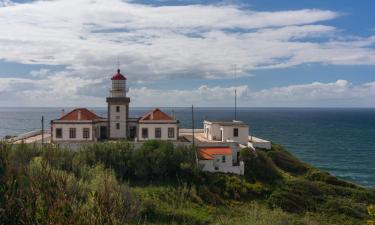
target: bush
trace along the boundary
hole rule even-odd
[[[314,211],[318,208],[320,203],[324,200],[324,193],[320,190],[319,186],[311,182],[300,179],[291,181],[285,183],[282,188],[278,189],[272,193],[269,199],[268,198],[268,203],[271,207],[275,208],[279,207],[286,211],[296,213],[301,213],[307,211]]]
[[[294,175],[300,175],[306,173],[308,170],[308,166],[303,163],[297,159],[287,152],[282,150],[278,150],[280,151],[271,151],[267,152],[267,154],[279,168]]]
[[[347,187],[354,188],[358,188],[358,186],[354,184],[350,183],[346,181],[341,180],[329,174],[328,172],[324,172],[316,169],[311,169],[306,176],[307,179],[313,181],[320,181],[337,186]]]
[[[274,183],[281,179],[282,179],[282,177],[273,161],[269,158],[265,152],[260,150],[256,150],[256,155],[253,153],[246,156],[244,163],[245,161],[245,176],[248,180],[253,182],[258,181],[269,183]]]

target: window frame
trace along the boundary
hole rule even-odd
[[[162,136],[162,129],[160,127],[156,127],[154,131],[155,133],[154,132],[155,138],[161,138]]]
[[[120,112],[120,106],[116,106],[116,112]]]
[[[116,130],[120,130],[120,123],[116,123]]]
[[[233,128],[233,136],[235,137],[239,137],[239,128]]]
[[[146,127],[142,128],[141,134],[143,139],[144,138],[145,139],[146,137],[147,139],[149,135],[148,134],[148,128],[144,128]]]
[[[226,162],[226,156],[224,155],[222,155],[222,161],[221,159],[222,163],[224,163]]]
[[[72,127],[70,128],[69,129],[69,138],[72,139],[76,139],[77,137],[76,130],[77,129]]]
[[[89,139],[90,137],[90,128],[83,128],[82,133],[82,135],[83,139]]]
[[[168,127],[168,138],[175,138],[175,128],[173,127]]]
[[[63,137],[63,128],[55,128],[55,137],[58,139],[62,139]]]

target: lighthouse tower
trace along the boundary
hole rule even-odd
[[[128,124],[127,125],[128,117],[130,98],[126,96],[127,89],[126,88],[126,78],[120,73],[120,69],[118,69],[116,74],[111,78],[112,82],[112,86],[108,98],[107,96],[108,110],[108,135],[110,139],[114,139],[127,138]]]

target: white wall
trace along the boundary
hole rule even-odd
[[[109,114],[110,132],[110,138],[126,138],[127,136],[127,104],[113,103],[111,103],[109,108],[110,112]],[[117,105],[118,106],[120,107],[120,111],[118,113],[116,110]],[[116,124],[119,123],[120,125],[120,129],[117,129]]]
[[[234,140],[233,141],[241,144],[245,144],[248,142],[248,138],[249,134],[248,127],[242,127],[244,126],[239,127],[233,126],[222,126],[219,128],[223,130],[223,141],[226,142],[230,140]],[[234,137],[234,128],[238,128],[238,137]]]
[[[142,141],[147,140],[151,140],[155,139],[162,140],[177,140],[178,138],[178,125],[176,122],[175,124],[169,123],[163,123],[161,122],[157,124],[157,122],[153,121],[153,123],[139,123],[138,128],[138,140]],[[174,138],[168,138],[168,128],[171,128],[169,127],[174,128],[175,133]],[[155,128],[161,128],[161,138],[155,138]],[[148,128],[148,138],[143,138],[142,135],[142,128]]]
[[[222,155],[216,155],[213,160],[200,160],[199,163],[203,167],[202,169],[203,171],[212,172],[216,172],[231,173],[243,175],[244,173],[244,163],[241,161],[238,166],[233,166],[232,161],[232,156],[228,155],[226,155],[226,162],[222,164]]]
[[[204,131],[206,135],[206,137],[208,140],[212,140],[221,141],[220,138],[221,134],[220,127],[218,124],[213,124],[205,123],[205,129]],[[207,132],[206,134],[207,130],[207,127],[209,130],[208,134]]]
[[[223,126],[219,124],[215,123],[204,123],[204,131],[205,135],[208,140],[221,141],[226,142],[231,140],[238,143],[242,144],[246,144],[248,142],[249,134],[249,127],[247,126],[234,126],[236,125],[230,126]],[[238,128],[238,137],[234,137],[234,128]],[[221,130],[223,130],[223,135],[221,140]],[[207,134],[207,128],[209,128],[209,132]]]
[[[52,138],[54,142],[65,141],[73,141],[71,142],[78,141],[92,141],[97,139],[93,137],[95,136],[95,135],[93,131],[93,127],[94,125],[90,123],[91,121],[85,124],[80,123],[78,124],[52,124]],[[70,128],[76,128],[76,138],[72,139],[71,140],[69,136]],[[83,137],[83,128],[89,128],[90,134],[88,139],[84,138]],[[58,128],[62,128],[62,138],[56,138],[56,129]]]

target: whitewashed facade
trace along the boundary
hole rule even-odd
[[[235,150],[228,146],[207,146],[198,148],[199,156],[199,163],[202,167],[203,171],[211,172],[215,172],[232,173],[242,175],[244,174],[244,163],[237,158]]]
[[[102,129],[107,126],[107,119],[97,116],[96,114],[85,108],[79,108],[72,111],[65,115],[62,115],[61,118],[51,121],[51,141],[55,143],[70,142],[86,142],[95,141],[99,140],[102,136],[101,131],[106,133],[106,129]]]
[[[229,121],[231,122],[223,121],[211,121],[205,120],[204,123],[204,133],[206,138],[211,141],[230,142],[235,142],[241,144],[247,144],[249,140],[249,126],[246,124],[240,121]]]
[[[164,113],[160,109],[156,108],[143,116],[139,119],[138,124],[138,135],[137,140],[142,141],[155,139],[156,140],[162,140],[177,141],[179,136],[179,121],[174,118]]]

